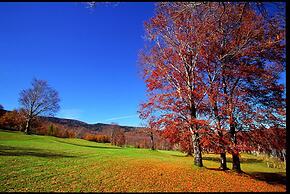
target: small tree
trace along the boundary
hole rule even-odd
[[[157,131],[157,129],[153,127],[155,126],[149,121],[147,126],[144,127],[141,131],[147,135],[150,139],[150,144],[151,150],[155,150],[156,149],[155,142],[155,138]]]
[[[30,131],[31,123],[36,116],[41,115],[48,115],[53,116],[60,108],[59,104],[60,98],[59,100],[58,92],[52,88],[48,86],[47,81],[41,80],[33,79],[32,84],[32,88],[27,89],[20,92],[20,95],[19,102],[25,113],[26,119],[26,124],[25,131],[26,135],[31,133]]]
[[[48,135],[50,136],[54,136],[55,132],[55,128],[53,124],[52,124],[48,126]]]
[[[155,135],[155,130],[151,128],[145,128],[143,129],[143,133],[145,133],[150,139],[150,144],[151,150],[155,150],[156,149],[155,146],[155,137],[154,139]]]
[[[125,141],[126,141],[124,130],[122,130],[122,129],[118,127],[114,127],[112,133],[111,144],[119,146],[123,147],[121,146],[125,145]]]
[[[25,122],[25,117],[22,111],[14,110],[13,111],[7,112],[0,118],[0,126],[9,129],[18,130],[22,130],[23,126]]]

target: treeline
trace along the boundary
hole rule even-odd
[[[145,128],[128,131],[127,132],[117,125],[112,125],[112,127],[106,130],[96,131],[82,127],[72,127],[46,120],[40,117],[38,117],[33,120],[31,128],[33,134],[42,135],[53,136],[61,138],[78,138],[101,143],[110,143],[117,146],[129,146],[139,148],[152,149],[152,144],[154,149],[165,150],[178,150],[187,154],[187,156],[192,156],[194,151],[190,133],[179,133],[176,131],[171,131],[167,130],[161,131],[152,130]],[[241,145],[239,148],[241,152],[250,153],[257,155],[264,155],[273,157],[281,161],[286,161],[286,130],[277,128],[270,128],[268,129],[263,129],[252,131],[244,131],[238,134],[239,145]],[[25,131],[25,117],[21,109],[20,110],[6,111],[0,108],[0,128],[10,130],[21,131]],[[216,153],[214,141],[208,141],[207,137],[205,137],[200,139],[203,147],[202,151],[206,153]],[[153,140],[152,142],[150,136],[152,136]]]
[[[135,129],[137,130],[126,131],[117,125],[113,125],[110,128],[97,131],[80,126],[81,127],[73,126],[75,127],[68,126],[64,124],[55,123],[40,117],[35,117],[31,123],[31,134],[53,136],[61,138],[78,138],[101,143],[110,143],[117,146],[131,146],[137,148],[152,148],[152,143],[147,135],[143,130]],[[21,131],[25,132],[26,118],[24,113],[22,109],[10,111],[0,110],[0,128],[10,130]],[[173,149],[174,145],[159,134],[154,134],[154,145],[157,149],[161,149],[168,150]]]
[[[102,143],[107,143],[111,142],[111,137],[103,134],[99,134],[95,131],[89,130],[83,127],[76,127],[72,128],[64,125],[51,122],[40,118],[41,117],[35,117],[31,125],[31,130],[32,134],[53,136],[63,138],[79,138]],[[18,110],[8,111],[1,110],[0,115],[0,127],[4,129],[20,131],[25,131],[25,126],[26,120],[22,110]]]

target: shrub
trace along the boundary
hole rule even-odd
[[[124,130],[123,130],[119,128],[114,128],[113,132],[112,133],[111,143],[114,145],[120,146],[121,147],[125,145],[125,141],[126,141]]]
[[[95,139],[94,135],[89,133],[85,133],[84,137],[82,138],[89,141],[94,141]]]
[[[110,137],[106,135],[95,135],[95,141],[101,143],[109,143],[110,141]]]
[[[110,141],[110,137],[106,135],[102,135],[87,133],[86,132],[83,138],[84,139],[89,141],[93,141],[101,143],[109,143]]]
[[[24,114],[20,111],[16,110],[12,110],[14,111],[6,112],[2,117],[1,115],[0,122],[0,126],[7,129],[18,130],[22,131],[20,130],[24,129],[25,125],[25,118]]]

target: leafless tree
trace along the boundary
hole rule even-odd
[[[145,127],[141,129],[141,132],[145,134],[150,138],[151,150],[155,150],[156,148],[155,143],[155,139],[157,131],[158,130],[154,128],[154,124],[153,126],[150,121],[148,123],[143,126]]]
[[[111,129],[111,143],[112,145],[116,145],[121,147],[125,145],[126,141],[125,133],[124,130],[119,127],[118,124],[114,124]]]
[[[47,115],[52,116],[60,109],[59,102],[60,101],[59,96],[57,91],[50,87],[47,83],[47,81],[43,80],[33,79],[32,82],[32,87],[21,91],[20,94],[19,102],[25,113],[26,121],[25,134],[30,134],[31,133],[30,129],[31,125],[31,123],[36,116],[41,115]]]

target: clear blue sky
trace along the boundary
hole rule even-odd
[[[140,122],[137,111],[140,102],[145,99],[145,85],[138,71],[138,53],[145,43],[142,38],[144,34],[143,23],[153,16],[154,3],[120,3],[116,6],[99,5],[93,10],[88,10],[85,3],[0,3],[0,92],[0,102],[8,111],[19,107],[18,100],[20,90],[28,88],[33,77],[45,80],[60,93],[61,101],[61,111],[55,116],[60,117],[78,119],[90,123],[100,122],[105,123],[117,122],[121,125],[129,125],[138,126]]]
[[[45,80],[60,93],[61,101],[61,111],[55,116],[59,117],[76,119],[91,123],[107,123],[116,122],[122,125],[140,126],[140,122],[138,118],[137,111],[140,102],[145,100],[145,85],[138,72],[138,53],[144,44],[142,37],[144,35],[143,22],[153,16],[154,8],[154,3],[121,3],[117,6],[98,5],[94,10],[87,9],[85,3],[0,3],[0,103],[8,110],[19,108],[18,99],[20,91],[29,87],[33,77]],[[285,83],[285,73],[281,82]]]

